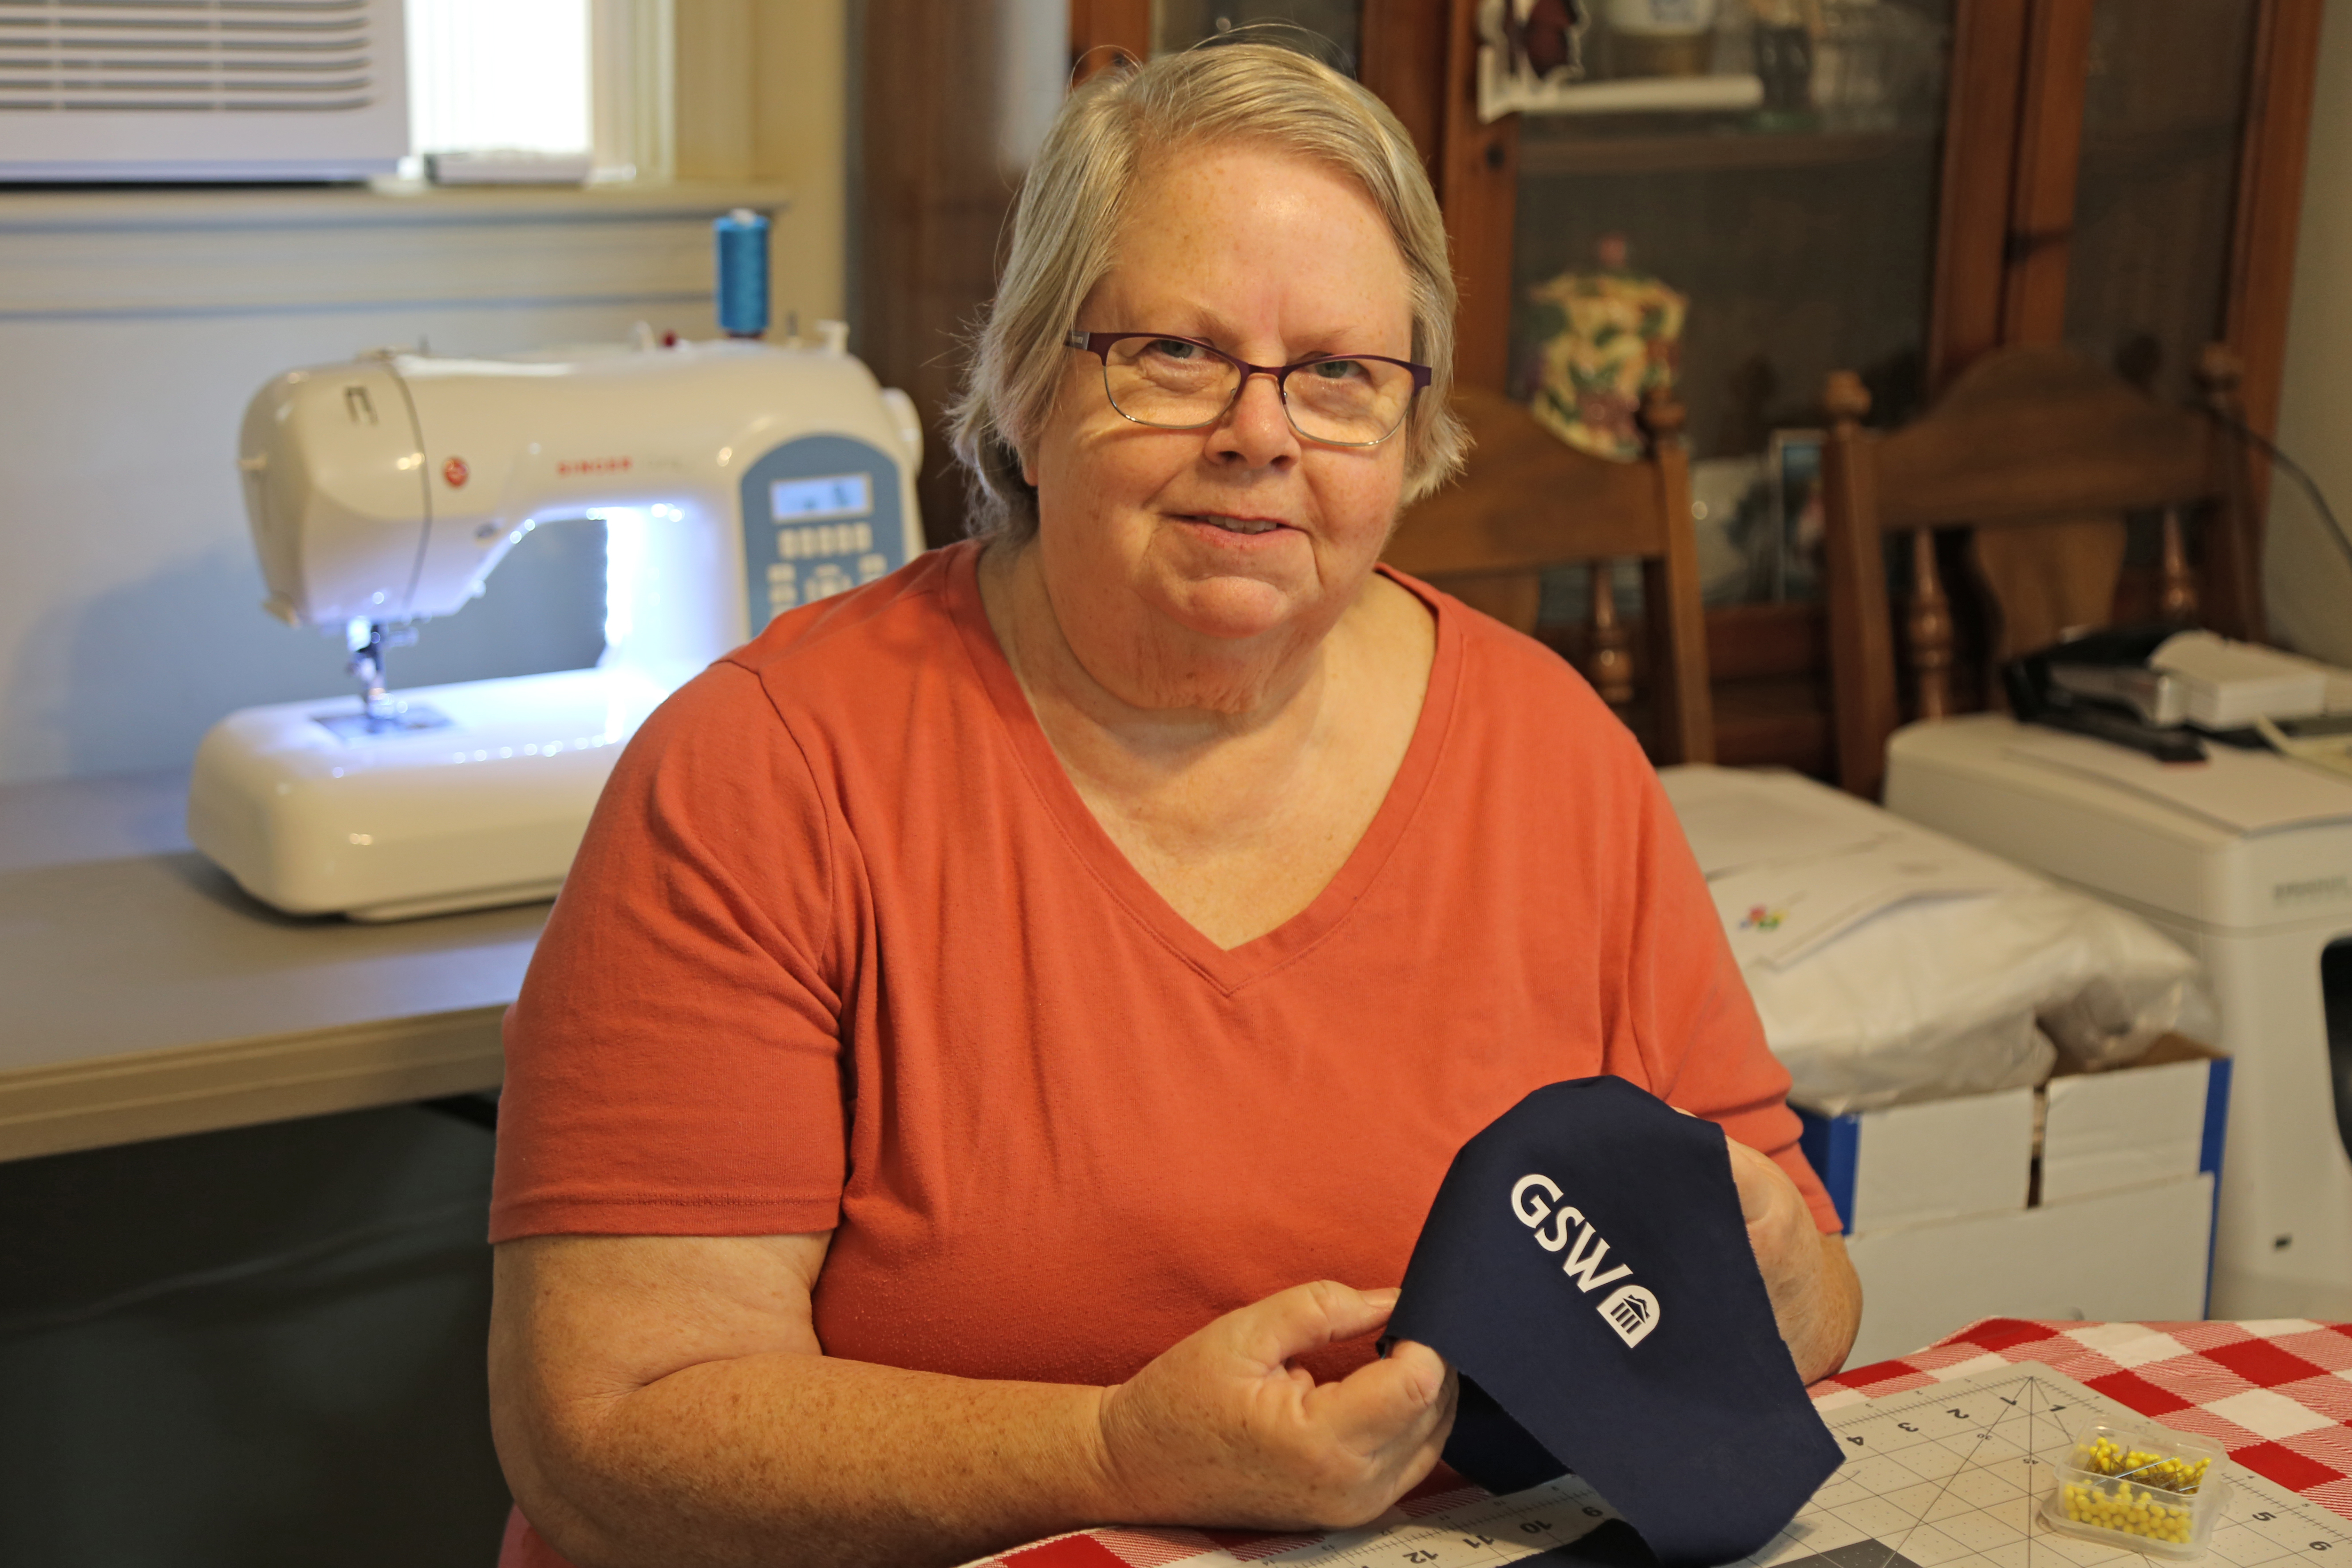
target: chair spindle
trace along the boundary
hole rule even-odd
[[[1874,465],[1864,449],[1873,438],[1860,425],[1871,407],[1870,392],[1853,371],[1834,371],[1823,387],[1823,407],[1831,424],[1821,461],[1825,512],[1824,561],[1840,784],[1850,792],[1874,801],[1883,783],[1886,741],[1900,722],[1895,642],[1885,570]]]
[[[2179,508],[2167,507],[2162,516],[2160,578],[2157,608],[2158,619],[2173,624],[2194,625],[2200,612],[2196,582],[2188,562]]]
[[[1614,560],[1596,558],[1589,564],[1591,647],[1585,674],[1603,700],[1614,708],[1630,704],[1633,694],[1630,635],[1616,614]]]
[[[1943,719],[1951,712],[1949,674],[1952,662],[1953,622],[1949,601],[1940,580],[1936,552],[1936,536],[1933,528],[1920,528],[1912,532],[1912,591],[1906,616],[1906,645],[1914,675],[1917,716],[1924,720]]]
[[[1688,453],[1683,438],[1686,413],[1670,384],[1649,388],[1637,417],[1656,476],[1659,517],[1665,525],[1663,553],[1642,562],[1648,640],[1643,668],[1650,699],[1652,727],[1657,755],[1685,763],[1711,763],[1714,759],[1713,701],[1706,676],[1706,632],[1695,530],[1685,519],[1692,518]]]

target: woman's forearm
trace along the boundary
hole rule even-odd
[[[830,1233],[769,1237],[540,1237],[499,1246],[488,1360],[493,1430],[512,1492],[538,1532],[583,1568],[643,1563],[943,1563],[1117,1512],[1101,1484],[1102,1390],[1076,1386],[973,1381],[824,1357],[809,1306]]]
[[[515,1498],[541,1536],[583,1568],[649,1563],[946,1564],[1081,1524],[1142,1521],[1292,1528],[1357,1525],[1376,1517],[1433,1467],[1453,1417],[1454,1383],[1433,1352],[1407,1341],[1338,1382],[1319,1385],[1296,1364],[1302,1354],[1381,1331],[1396,1294],[1313,1281],[1223,1314],[1112,1388],[971,1380],[824,1357],[808,1308],[828,1238],[814,1234],[761,1238],[545,1237],[499,1245],[488,1363],[494,1436]]]
[[[690,1365],[631,1392],[577,1396],[562,1404],[524,1401],[500,1412],[500,1452],[526,1451],[527,1462],[508,1464],[519,1501],[541,1534],[583,1568],[661,1563],[943,1564],[1118,1514],[1100,1460],[1098,1388],[974,1381],[791,1353],[773,1353]]]

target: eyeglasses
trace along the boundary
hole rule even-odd
[[[1330,445],[1371,446],[1384,442],[1402,425],[1417,392],[1430,383],[1430,366],[1376,355],[1322,356],[1283,366],[1251,365],[1199,340],[1160,334],[1073,331],[1065,345],[1097,354],[1102,360],[1106,390],[1113,410],[1132,423],[1162,429],[1197,429],[1218,423],[1233,407],[1250,376],[1273,376],[1290,424],[1302,438]]]

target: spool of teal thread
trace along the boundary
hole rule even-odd
[[[766,215],[740,207],[714,221],[717,265],[717,315],[721,330],[731,339],[758,339],[765,333],[770,318],[768,246],[770,221]]]

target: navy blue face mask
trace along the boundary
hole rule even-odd
[[[1416,1245],[1387,1335],[1429,1344],[1462,1374],[1460,1404],[1444,1460],[1496,1493],[1522,1490],[1572,1469],[1596,1488],[1667,1568],[1728,1563],[1764,1547],[1841,1462],[1836,1442],[1813,1410],[1777,1322],[1747,1235],[1724,1134],[1715,1124],[1682,1114],[1622,1078],[1592,1077],[1538,1089],[1466,1144],[1453,1162]]]

